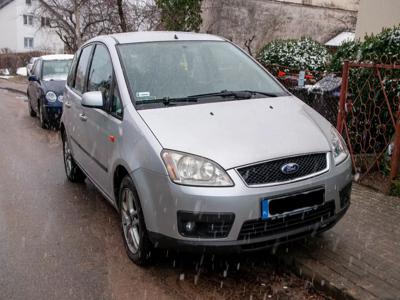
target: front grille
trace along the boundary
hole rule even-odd
[[[326,220],[334,216],[335,205],[334,201],[329,201],[315,209],[295,214],[277,218],[265,220],[260,219],[247,221],[243,224],[238,239],[241,240],[252,239],[271,236],[273,235],[291,231],[300,228],[309,227],[308,230],[317,230],[322,221]]]
[[[320,153],[316,154],[310,154],[269,161],[237,169],[239,173],[248,186],[255,185],[269,184],[283,182],[292,180],[313,174],[325,170],[327,167],[327,157],[326,153]],[[285,174],[281,169],[285,164],[298,164],[298,170],[291,174]]]

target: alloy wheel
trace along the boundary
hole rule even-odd
[[[72,166],[72,157],[71,152],[68,141],[65,138],[64,143],[64,158],[65,168],[68,176],[71,176]]]
[[[139,250],[141,241],[140,236],[141,232],[139,216],[137,208],[135,204],[133,192],[128,188],[124,188],[122,192],[121,211],[121,218],[123,231],[126,242],[129,249],[135,255]]]

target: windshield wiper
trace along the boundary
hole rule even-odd
[[[234,91],[224,90],[220,92],[209,93],[205,94],[201,94],[189,96],[186,98],[192,99],[196,99],[212,97],[224,97],[222,98],[229,97],[233,97],[236,99],[250,99],[257,95],[257,94],[269,97],[275,97],[279,96],[277,94],[265,92],[248,90]]]
[[[160,98],[148,100],[140,100],[135,102],[136,105],[149,104],[163,104],[166,106],[170,105],[171,103],[186,102],[197,102],[197,99],[188,97],[176,98],[162,97],[164,98]]]
[[[257,91],[249,90],[245,90],[240,92],[247,92],[252,94],[252,96],[254,96],[258,94],[261,95],[269,97],[276,97],[280,96],[279,94],[267,92]]]
[[[257,95],[262,95],[268,97],[278,97],[278,95],[273,93],[264,92],[258,91],[245,90],[239,91],[234,91],[222,90],[224,91],[211,93],[193,95],[185,97],[178,98],[174,98],[166,97],[154,99],[146,100],[139,100],[135,102],[136,105],[149,104],[163,104],[167,106],[174,103],[195,102],[198,102],[199,99],[216,97],[229,98],[233,97],[233,98],[238,100],[245,99],[250,99]]]

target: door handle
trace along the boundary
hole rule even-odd
[[[80,120],[81,118],[81,121],[87,121],[88,117],[84,114],[83,113],[79,114],[79,116]]]
[[[72,105],[68,102],[64,102],[64,104],[67,108],[71,108]]]

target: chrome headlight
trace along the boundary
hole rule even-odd
[[[55,102],[57,99],[57,95],[52,91],[50,91],[46,93],[46,97],[47,101],[51,102]]]
[[[339,133],[334,127],[331,127],[331,141],[332,151],[334,159],[335,165],[337,165],[344,161],[348,156],[349,152],[345,142],[343,138]]]
[[[58,98],[58,100],[59,102],[63,102],[63,95],[59,95]]]
[[[161,155],[167,169],[168,174],[172,181],[179,184],[195,186],[233,186],[233,182],[227,173],[217,164],[205,158],[189,154],[168,150],[163,150]]]

